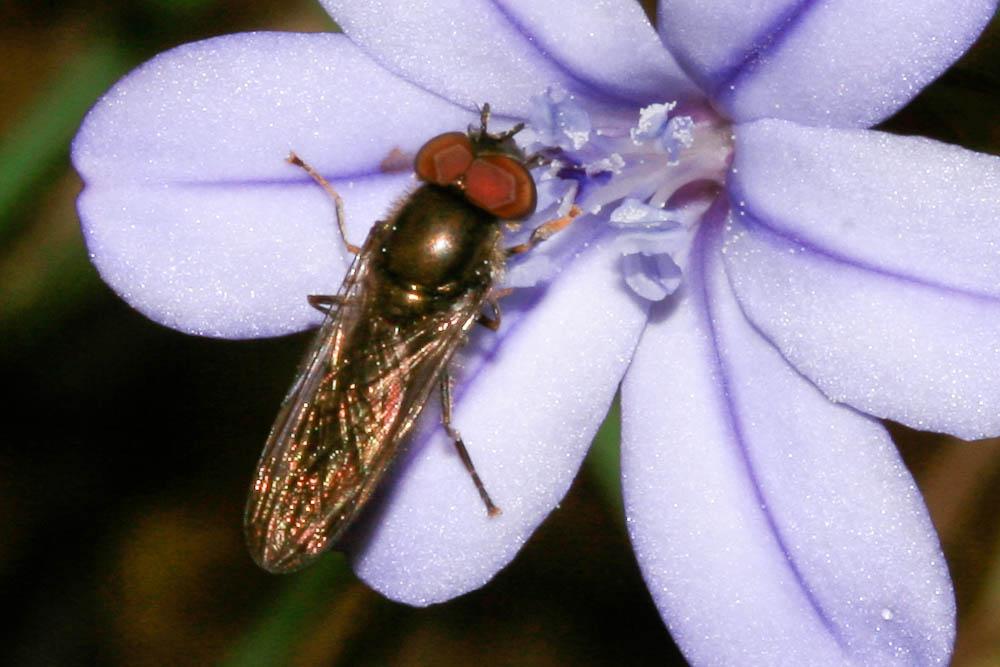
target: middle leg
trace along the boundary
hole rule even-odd
[[[440,389],[442,404],[442,422],[447,433],[452,439],[458,453],[466,469],[470,474],[480,496],[486,507],[488,515],[492,517],[499,515],[502,511],[494,504],[476,470],[459,432],[451,424],[452,403],[451,394],[451,380],[450,375],[446,370],[442,376]]]

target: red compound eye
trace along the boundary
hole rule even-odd
[[[427,141],[417,154],[415,161],[415,170],[417,175],[421,180],[439,185],[450,185],[466,172],[473,160],[473,156],[471,143],[466,133],[456,132],[449,132],[433,138]]]
[[[501,219],[515,219],[528,217],[534,212],[537,196],[534,182],[529,172],[522,163],[505,155],[488,154],[477,157],[467,169],[465,173],[465,195],[470,202]]]

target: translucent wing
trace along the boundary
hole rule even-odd
[[[461,294],[447,309],[418,318],[393,322],[378,304],[380,272],[373,267],[373,255],[387,229],[386,222],[373,229],[338,294],[339,306],[327,316],[305,358],[303,368],[283,404],[260,459],[245,511],[245,531],[252,556],[264,569],[284,573],[302,567],[333,544],[370,497],[453,354],[480,311],[488,286]]]

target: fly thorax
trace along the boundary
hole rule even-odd
[[[448,187],[424,185],[413,193],[390,221],[389,230],[380,250],[379,264],[381,269],[395,286],[430,299],[447,298],[470,289],[481,288],[491,282],[493,275],[493,262],[500,233],[499,225],[495,218],[465,201],[460,192]]]
[[[621,255],[620,267],[624,285],[642,299],[658,301],[672,293],[681,284],[683,267],[698,226],[725,204],[723,186],[733,149],[732,126],[706,105],[667,102],[644,107],[626,121],[600,113],[592,114],[571,95],[555,89],[535,98],[528,126],[529,152],[541,152],[550,162],[536,171],[541,214],[547,217],[562,215],[575,202],[587,215],[580,226],[594,229],[590,237],[609,238]],[[521,285],[533,283],[530,269],[517,278]],[[553,269],[538,261],[540,272]]]

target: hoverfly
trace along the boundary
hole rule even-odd
[[[293,153],[288,160],[301,167],[333,198],[341,237],[355,258],[337,295],[310,295],[309,302],[327,314],[281,407],[258,464],[245,512],[245,531],[250,552],[257,564],[272,572],[290,572],[303,566],[334,545],[371,497],[436,386],[440,389],[443,423],[491,516],[500,513],[477,473],[459,433],[451,424],[451,382],[447,365],[477,321],[496,331],[500,324],[497,283],[508,256],[525,252],[570,223],[580,209],[535,228],[527,242],[504,249],[501,223],[529,217],[536,208],[536,189],[529,168],[543,158],[528,159],[512,139],[524,124],[498,134],[488,132],[489,105],[483,105],[479,128],[442,134],[428,141],[415,156],[415,173],[422,183],[385,221],[377,222],[360,248],[347,242],[342,200],[327,181]]]

